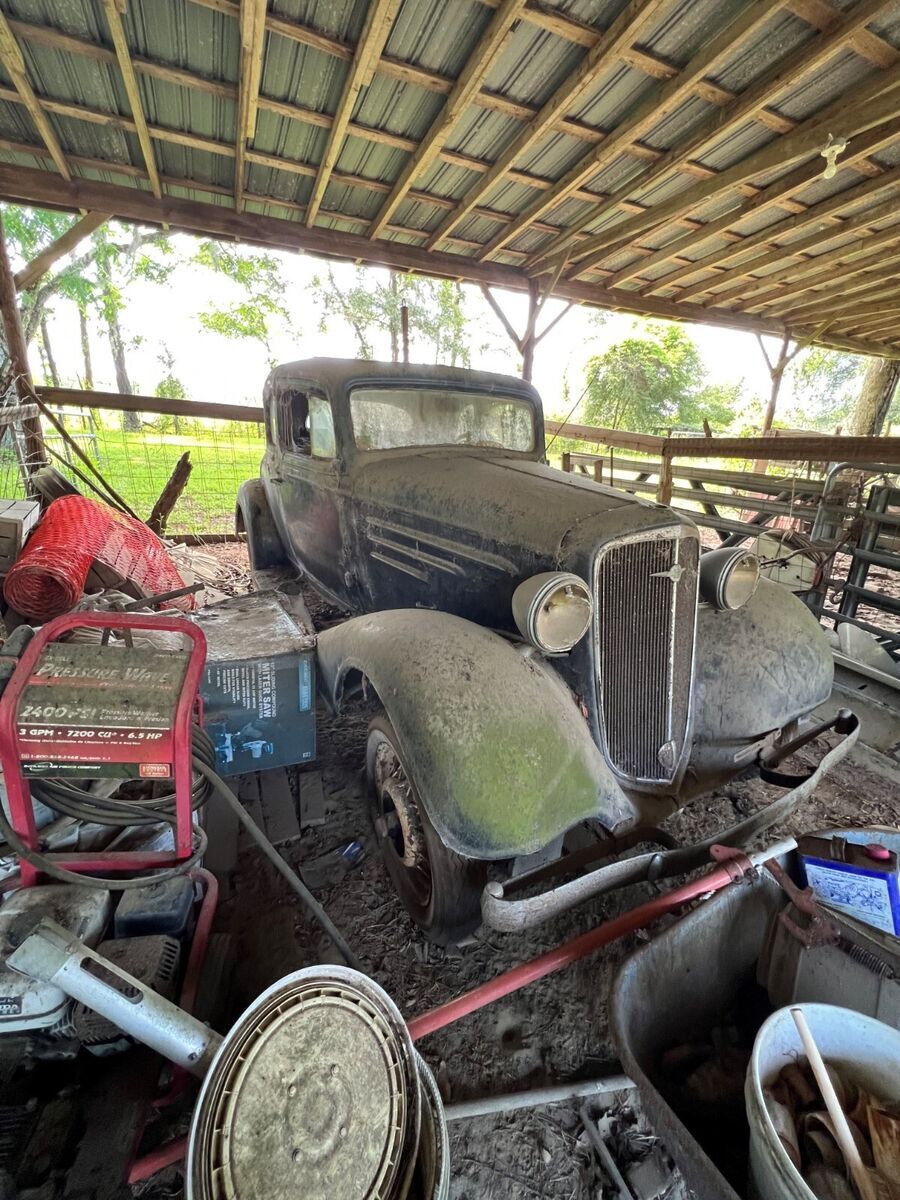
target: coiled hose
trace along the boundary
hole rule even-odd
[[[208,735],[195,725],[192,731],[192,761],[194,773],[190,806],[194,812],[215,793],[225,802],[265,856],[287,882],[314,919],[328,936],[348,965],[358,970],[364,969],[321,905],[248,814],[236,795],[214,769],[215,752]],[[86,822],[117,827],[142,826],[164,823],[175,826],[175,793],[139,802],[116,797],[102,798],[66,780],[31,780],[32,795],[54,811]],[[170,867],[127,879],[80,874],[59,866],[42,853],[27,846],[11,826],[0,803],[0,831],[15,853],[44,874],[61,882],[120,891],[146,886],[189,872],[199,864],[207,847],[207,835],[197,823],[193,827],[193,849],[189,858]]]

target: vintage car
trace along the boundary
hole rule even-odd
[[[370,722],[366,758],[375,825],[391,877],[413,917],[435,942],[457,940],[478,924],[482,892],[485,917],[499,929],[524,925],[576,899],[609,886],[604,870],[509,908],[514,917],[503,917],[503,883],[486,884],[489,862],[507,864],[530,856],[559,857],[564,834],[589,821],[613,847],[648,840],[668,848],[617,863],[620,881],[688,869],[705,858],[711,841],[687,853],[654,829],[682,803],[760,765],[797,800],[852,739],[853,717],[839,725],[845,737],[810,778],[788,780],[773,769],[793,747],[799,721],[830,696],[833,658],[817,622],[800,600],[760,575],[757,560],[741,548],[702,554],[697,526],[669,508],[546,466],[542,407],[537,391],[520,379],[453,368],[317,359],[278,366],[263,393],[267,444],[259,478],[241,486],[236,515],[255,570],[292,564],[325,597],[358,615],[318,635],[319,684],[333,709],[364,688],[384,709]],[[732,830],[730,841],[745,840],[788,811],[784,800]]]

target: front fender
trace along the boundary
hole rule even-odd
[[[583,819],[595,818],[612,831],[634,824],[638,814],[619,787],[593,740],[573,696],[558,675],[537,654],[524,653],[508,641],[478,625],[446,613],[416,609],[387,611],[351,619],[318,635],[319,683],[334,710],[340,708],[347,676],[359,672],[370,681],[386,710],[399,739],[402,756],[432,823],[450,849],[468,857],[498,860],[535,852]]]

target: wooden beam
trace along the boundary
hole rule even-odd
[[[699,231],[675,238],[653,253],[639,265],[633,264],[615,273],[616,284],[693,250],[711,237],[729,231],[734,225],[771,207],[781,204],[785,199],[821,177],[822,166],[815,157],[788,172],[763,189],[754,197],[746,201],[735,195],[733,199],[734,208],[723,215],[705,223]],[[854,162],[891,144],[900,136],[900,118],[892,118],[854,139],[838,170],[850,167]],[[612,244],[591,252],[567,274],[574,278],[597,266],[610,254],[630,245],[631,238],[623,237]],[[804,207],[798,215],[805,218],[810,210]],[[747,249],[743,239],[740,247]],[[579,246],[575,258],[582,252]],[[650,286],[645,291],[657,290]]]
[[[83,217],[75,221],[73,225],[42,251],[15,276],[15,286],[17,291],[24,291],[31,287],[59,260],[109,219],[105,213],[89,212]]]
[[[22,103],[27,110],[60,175],[67,180],[72,178],[64,153],[51,124],[39,103],[28,78],[25,61],[5,15],[0,11],[0,59]]]
[[[491,308],[500,321],[506,333],[520,353],[522,348],[522,340],[515,330],[502,308],[486,283],[480,283],[480,290]]]
[[[33,386],[28,361],[27,344],[25,340],[12,269],[8,255],[2,220],[0,216],[0,319],[3,329],[12,377],[12,382],[20,402],[25,405],[33,401]],[[27,463],[29,470],[33,470],[47,462],[39,416],[23,417],[22,425],[26,446]]]
[[[781,281],[800,277],[822,265],[817,260],[821,255],[836,263],[858,250],[881,244],[879,236],[883,231],[874,228],[879,220],[898,216],[898,199],[895,195],[891,199],[849,220],[839,227],[829,226],[761,256],[715,280],[716,289],[723,284],[724,290],[713,290],[709,304],[742,303],[746,298]],[[854,233],[860,234],[851,244],[841,244],[841,240]],[[779,269],[763,274],[754,274],[783,263]],[[788,261],[799,257],[802,261],[792,264]],[[809,250],[819,251],[815,256],[808,255]],[[895,228],[894,237],[900,231]],[[810,262],[816,266],[808,268]]]
[[[776,139],[723,171],[714,179],[701,182],[641,214],[618,224],[579,245],[572,256],[582,268],[597,261],[599,254],[611,245],[629,242],[638,236],[696,208],[716,195],[774,169],[787,167],[798,160],[816,156],[831,132],[836,136],[856,137],[900,114],[900,65],[865,81],[852,91],[852,99],[842,96],[803,122],[790,134]],[[820,174],[821,164],[814,160],[814,164]]]
[[[544,104],[536,115],[493,164],[487,174],[472,187],[428,241],[427,246],[432,249],[442,242],[472,211],[520,158],[549,132],[592,84],[601,70],[608,68],[618,60],[665,4],[665,0],[630,0],[605,32],[598,39],[578,66]]]
[[[660,453],[665,458],[701,457],[742,459],[763,457],[776,461],[811,461],[816,462],[869,461],[890,463],[900,461],[900,437],[865,437],[818,435],[792,435],[779,433],[777,437],[681,437],[666,439]]]
[[[878,179],[867,179],[855,186],[841,191],[823,201],[809,207],[804,213],[777,221],[752,234],[740,235],[731,244],[704,257],[688,263],[642,289],[653,293],[664,287],[675,287],[684,280],[705,270],[715,269],[762,246],[776,246],[780,239],[809,225],[816,225],[826,229],[841,221],[846,209],[900,183],[900,166],[886,171]],[[678,289],[678,299],[705,293],[725,271],[717,272],[714,276]]]
[[[877,236],[855,243],[846,256],[849,261],[842,261],[842,255],[823,254],[820,261],[808,260],[793,278],[786,277],[783,285],[765,288],[765,280],[741,297],[740,304],[743,311],[753,311],[762,307],[783,308],[786,301],[822,285],[839,285],[843,291],[850,279],[869,270],[878,270],[893,260],[893,252],[900,256],[900,228],[894,227]]]
[[[496,236],[484,251],[481,257],[490,257],[516,236],[525,230],[533,220],[542,217],[602,170],[621,152],[624,146],[645,134],[667,114],[675,109],[699,81],[770,19],[772,15],[784,6],[784,0],[759,0],[756,4],[740,9],[737,16],[702,49],[675,78],[654,87],[639,105],[633,114],[622,121],[604,142],[573,166],[552,190],[531,204],[509,227]]]
[[[341,231],[305,227],[297,221],[234,211],[219,205],[166,197],[160,200],[137,188],[111,185],[81,178],[65,181],[48,172],[0,163],[0,198],[66,210],[103,210],[123,220],[161,225],[202,235],[232,238],[244,243],[312,253],[330,258],[366,262],[436,277],[480,282],[527,293],[531,280],[521,269],[494,262],[481,262],[467,255],[435,252],[397,241],[373,240]],[[554,293],[559,298],[602,308],[782,335],[787,327],[782,320],[680,304],[624,291],[612,291],[584,281],[561,280]],[[818,341],[833,347],[866,354],[884,354],[883,346],[840,336],[829,329]]]
[[[157,170],[154,151],[143,110],[139,87],[132,62],[118,5],[119,0],[103,0],[104,11],[112,39],[119,68],[130,107],[151,189],[155,197],[160,198],[162,193]]]
[[[265,24],[267,0],[240,0],[239,32],[240,36],[240,50],[237,115],[236,121],[234,184],[234,203],[237,211],[242,211],[244,204],[245,180],[248,146],[255,134],[265,38]]]
[[[385,202],[370,227],[369,237],[379,238],[406,196],[415,178],[427,171],[436,159],[456,123],[468,107],[507,41],[522,12],[526,0],[503,0],[483,35],[471,53],[444,106],[436,116],[424,138],[401,172]]]
[[[859,31],[889,5],[885,0],[864,0],[844,18],[834,11],[829,26],[810,44],[804,42],[785,58],[776,61],[744,91],[701,124],[673,147],[656,163],[640,171],[614,192],[567,233],[541,249],[529,262],[530,269],[548,258],[553,258],[573,241],[574,234],[599,220],[621,200],[639,190],[643,191],[664,178],[685,162],[707,150],[717,141],[747,119],[759,115],[759,110],[776,100],[789,87],[796,87],[800,80],[847,46]],[[796,122],[789,122],[786,132],[795,126]]]
[[[816,293],[792,306],[792,323],[800,328],[826,318],[845,321],[848,314],[848,305],[869,303],[889,296],[893,301],[897,294],[896,280],[900,272],[894,267],[890,267],[884,272],[870,275],[842,287],[837,294],[834,288]]]
[[[313,225],[318,215],[328,184],[342,148],[360,92],[371,82],[377,62],[380,58],[396,16],[400,0],[372,0],[368,7],[365,21],[350,68],[347,72],[333,122],[308,203],[306,218],[307,225]]]
[[[139,395],[128,395],[109,392],[68,388],[39,387],[35,390],[46,406],[86,408],[125,412],[149,412],[191,418],[207,418],[231,421],[242,421],[261,424],[265,418],[261,406],[225,404],[217,402],[203,402],[184,399]]]

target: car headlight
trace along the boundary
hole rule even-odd
[[[701,554],[699,569],[699,588],[701,597],[721,610],[737,610],[747,603],[756,591],[760,575],[760,562],[755,554],[745,549],[722,548]]]
[[[515,590],[512,601],[513,614],[517,627],[524,638],[545,653],[564,653],[572,649],[588,630],[592,618],[593,606],[590,590],[584,581],[576,575],[563,572],[545,572],[537,575],[521,583]]]

